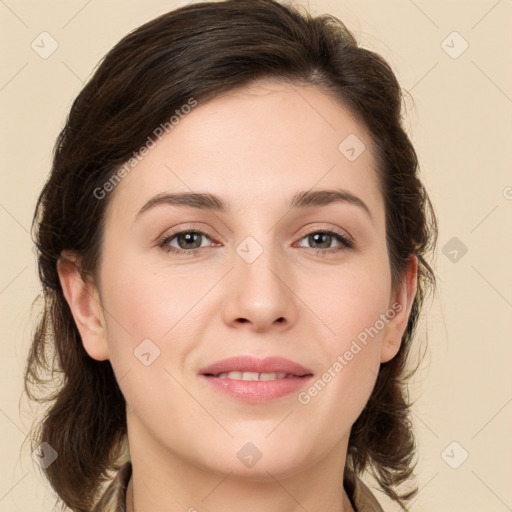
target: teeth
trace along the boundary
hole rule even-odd
[[[294,376],[283,372],[262,373],[254,372],[246,372],[232,371],[230,372],[225,372],[216,376],[219,378],[227,378],[235,380],[256,381],[266,381],[285,378]]]

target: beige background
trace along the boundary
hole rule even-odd
[[[427,315],[428,353],[413,388],[415,397],[414,420],[418,435],[420,462],[418,468],[419,495],[410,508],[415,512],[500,512],[512,509],[512,389],[511,354],[512,283],[511,250],[512,175],[511,171],[512,111],[512,4],[511,0],[447,1],[407,0],[385,1],[360,1],[310,0],[310,9],[316,13],[329,12],[340,17],[365,45],[384,54],[415,101],[408,101],[408,126],[420,157],[423,175],[440,219],[439,249],[436,266],[439,278],[438,294]],[[0,0],[2,63],[0,72],[1,158],[0,218],[2,233],[0,291],[2,338],[0,416],[0,511],[51,511],[54,500],[31,458],[27,445],[21,448],[34,415],[20,398],[23,371],[34,317],[30,306],[39,289],[29,230],[36,197],[49,170],[52,147],[72,101],[102,55],[126,33],[142,23],[178,5],[188,3],[169,0],[124,1],[104,0],[32,1]],[[42,31],[48,31],[60,46],[51,56],[44,60],[30,46]],[[467,254],[446,243],[454,236],[467,247]],[[387,511],[399,510],[378,494]],[[460,463],[466,450],[470,456],[457,470],[450,467]],[[470,45],[458,58],[453,58],[466,42]]]

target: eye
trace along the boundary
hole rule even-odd
[[[316,249],[320,252],[336,252],[355,247],[354,246],[353,242],[340,233],[332,231],[326,231],[325,230],[312,232],[301,239],[301,242],[305,240],[312,245],[311,249]],[[300,244],[301,248],[305,245]],[[333,245],[333,243],[338,245]]]
[[[169,235],[157,244],[165,250],[180,253],[194,254],[199,249],[211,245],[211,243],[204,243],[206,238],[211,242],[211,238],[204,232],[196,230],[186,230]]]
[[[207,234],[199,230],[184,230],[164,237],[157,245],[168,252],[187,255],[195,255],[200,249],[212,246],[212,238]],[[302,238],[299,244],[300,247],[307,247],[301,242],[305,241],[310,244],[310,249],[314,249],[321,253],[327,253],[343,251],[354,247],[353,242],[340,233],[326,230],[312,232]]]

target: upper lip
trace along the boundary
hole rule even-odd
[[[266,373],[282,372],[298,376],[311,375],[311,371],[299,364],[286,358],[274,356],[261,359],[246,355],[241,355],[221,360],[200,370],[199,373],[205,375],[205,374],[216,375],[223,373],[232,371]]]

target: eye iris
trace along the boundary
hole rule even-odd
[[[183,249],[195,249],[201,247],[201,239],[203,235],[198,232],[181,232],[176,237],[178,246]],[[308,241],[313,247],[316,243],[316,248],[322,249],[323,248],[330,248],[333,236],[328,233],[319,232],[308,235]]]
[[[331,235],[330,235],[326,233],[316,233],[309,236],[309,241],[312,245],[317,243],[321,245],[322,246],[318,248],[329,248],[331,244]],[[327,239],[327,244],[325,240],[325,239]]]
[[[183,233],[178,235],[177,241],[180,248],[199,248],[201,245],[201,234],[193,232]],[[186,244],[194,244],[191,246]]]

